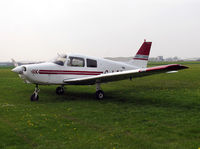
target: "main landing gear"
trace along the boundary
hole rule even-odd
[[[39,99],[39,98],[38,94],[40,90],[38,86],[38,84],[36,84],[35,90],[31,96],[30,99],[32,101],[38,101]]]
[[[104,92],[101,90],[100,83],[97,83],[96,86],[96,97],[98,100],[102,100],[104,97]]]
[[[56,88],[56,92],[59,96],[60,95],[64,94],[64,86],[61,86]]]

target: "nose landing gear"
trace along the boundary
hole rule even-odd
[[[38,86],[38,84],[36,84],[35,90],[31,96],[30,99],[32,101],[38,101],[39,99],[39,98],[38,94],[40,90]]]
[[[64,94],[64,86],[61,86],[56,88],[56,92],[59,96],[60,95]]]

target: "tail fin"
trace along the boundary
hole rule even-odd
[[[146,68],[147,66],[149,56],[152,43],[153,42],[146,42],[146,40],[145,40],[135,56],[132,58],[134,59],[129,62],[130,64],[140,68]]]

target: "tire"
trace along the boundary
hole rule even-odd
[[[35,93],[33,93],[30,98],[31,101],[38,101],[39,100],[39,96],[37,95],[35,98]]]
[[[64,88],[60,87],[57,87],[56,90],[56,94],[60,95],[64,94]]]
[[[96,98],[99,100],[103,100],[104,96],[104,92],[102,90],[98,90],[96,93]]]

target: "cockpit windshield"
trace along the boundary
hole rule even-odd
[[[65,63],[67,58],[67,55],[60,55],[52,62],[54,63],[61,66],[64,66]]]

